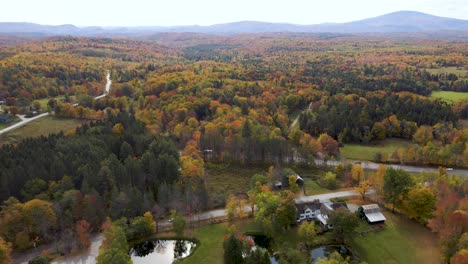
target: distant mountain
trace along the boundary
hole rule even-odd
[[[209,26],[186,26],[164,27],[159,26],[149,27],[77,27],[73,25],[68,25],[52,26],[29,23],[11,23],[13,22],[0,23],[0,34],[17,35],[28,35],[32,36],[51,35],[104,36],[138,36],[150,34],[157,32],[182,32],[205,33],[222,34],[245,33],[276,32],[295,32],[318,33],[328,32],[333,33],[394,33],[415,32],[468,31],[468,20],[440,17],[413,11],[400,11],[380,16],[346,23],[330,23],[311,25],[299,25],[283,23],[274,23],[251,21],[245,21],[221,24],[217,24]]]
[[[455,19],[451,18],[440,17],[413,11],[400,11],[376,17],[347,23],[324,24],[305,26],[308,32],[328,32],[351,33],[366,33],[373,32],[377,33],[390,32],[412,32],[435,31],[445,30],[468,31],[468,20]]]

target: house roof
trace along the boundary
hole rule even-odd
[[[339,208],[344,208],[348,209],[347,204],[343,202],[344,203],[338,203],[326,202],[322,204],[324,205],[324,206],[327,210],[332,211],[333,211]]]
[[[318,213],[317,218],[323,225],[327,225],[328,221],[328,217],[327,215],[319,214]]]
[[[366,205],[362,206],[363,212],[369,222],[376,222],[385,221],[386,219],[384,215],[380,212],[380,207],[376,204],[368,204],[370,205]]]
[[[0,119],[3,120],[7,120],[11,119],[11,116],[7,114],[0,114]]]
[[[376,212],[378,213],[365,213],[365,215],[369,222],[374,223],[372,222],[376,222],[385,221],[386,220],[385,216],[380,212]]]
[[[362,208],[364,213],[368,214],[375,213],[379,213],[380,211],[380,207],[376,204],[371,204],[367,205],[363,205]]]
[[[376,204],[371,204],[367,205],[363,205],[362,207],[364,210],[371,209],[376,209],[374,208],[380,209],[380,207]]]
[[[318,199],[314,201],[305,203],[297,203],[295,204],[297,211],[301,213],[305,211],[306,209],[310,209],[316,211],[314,210],[318,210],[321,208],[321,204]]]

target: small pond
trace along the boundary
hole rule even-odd
[[[328,246],[323,246],[315,248],[310,251],[310,253],[312,257],[312,264],[315,264],[319,258],[325,258],[327,257],[335,251],[339,253],[344,257],[352,257],[351,251],[344,245],[326,245]]]
[[[259,233],[247,233],[245,234],[253,238],[254,241],[257,246],[264,248],[268,250],[271,250],[272,239],[269,237],[263,234]]]
[[[152,263],[165,264],[172,264],[174,260],[181,259],[186,257],[190,255],[196,246],[195,242],[184,240],[149,240],[137,244],[132,247],[129,253],[134,264],[148,264]]]

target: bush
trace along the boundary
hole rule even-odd
[[[48,258],[44,256],[40,255],[41,256],[37,256],[29,261],[28,264],[46,264],[50,263],[50,262],[49,258]]]

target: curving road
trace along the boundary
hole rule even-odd
[[[48,112],[29,118],[20,118],[23,120],[13,125],[8,127],[1,130],[0,131],[0,135],[20,127],[23,126],[28,123],[35,120],[46,116],[50,114]],[[101,95],[94,98],[95,99],[99,99],[104,97],[108,95],[110,90],[110,87],[112,82],[110,78],[110,73],[107,73],[107,77],[106,75],[107,81],[105,91],[105,93]],[[72,106],[77,106],[78,104],[76,103]]]

